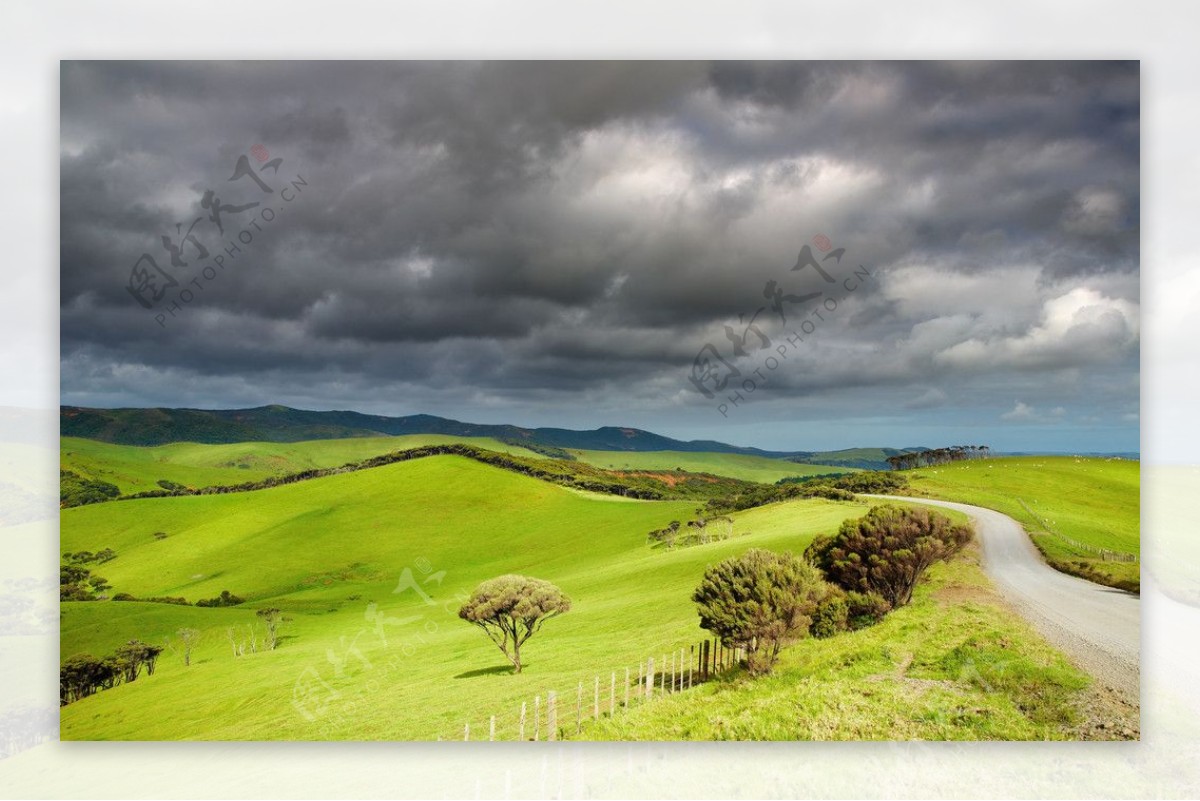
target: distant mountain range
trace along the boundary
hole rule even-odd
[[[770,451],[707,440],[682,441],[635,428],[607,427],[584,431],[556,428],[527,428],[503,424],[472,424],[425,414],[399,417],[369,415],[351,411],[312,411],[272,405],[248,409],[214,410],[158,408],[101,409],[67,406],[60,408],[60,435],[98,440],[116,444],[148,446],[179,442],[218,444],[252,441],[291,442],[308,440],[388,435],[435,434],[469,437],[487,437],[549,453],[563,449],[618,451],[673,451],[731,453],[789,460],[793,462],[887,470],[886,458],[903,452],[920,451],[928,448],[857,448],[838,451]]]

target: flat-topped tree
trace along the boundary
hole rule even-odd
[[[459,610],[458,617],[481,628],[513,664],[515,674],[522,670],[520,648],[549,619],[570,610],[571,602],[558,587],[547,581],[518,575],[504,575],[481,583]]]

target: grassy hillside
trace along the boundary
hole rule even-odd
[[[62,469],[114,484],[125,494],[157,489],[156,481],[164,479],[192,487],[234,484],[316,468],[332,467],[407,448],[455,443],[472,444],[482,448],[536,458],[534,452],[487,438],[473,438],[426,434],[315,440],[295,443],[253,442],[222,444],[175,443],[156,446],[117,445],[90,439],[63,437],[60,445]]]
[[[917,492],[995,509],[1021,522],[1050,563],[1061,570],[1109,585],[1134,590],[1140,587],[1140,563],[1106,560],[1098,553],[1070,542],[1125,554],[1140,555],[1140,462],[1096,457],[1039,456],[1035,457],[999,457],[904,471]]]
[[[740,672],[585,726],[581,738],[599,740],[1051,740],[1086,737],[1089,724],[1082,702],[1089,680],[1049,646],[999,600],[979,567],[977,546],[949,563],[934,566],[908,606],[896,611],[874,627],[823,640],[809,639],[784,650],[774,674],[755,680]],[[1111,731],[1107,736],[1130,737],[1133,731]]]
[[[548,689],[566,688],[703,638],[690,595],[708,565],[754,546],[799,552],[817,535],[832,533],[843,520],[865,513],[867,503],[797,500],[736,512],[733,539],[670,551],[648,547],[645,534],[695,510],[692,501],[642,502],[580,492],[456,456],[436,456],[252,492],[125,501],[66,509],[61,514],[63,551],[114,549],[118,558],[93,567],[120,593],[205,599],[229,590],[247,600],[241,607],[211,608],[108,601],[62,604],[61,655],[107,653],[132,637],[168,646],[155,673],[62,708],[62,739],[427,739],[485,725],[486,714],[512,712]],[[786,674],[762,682],[705,687],[696,708],[618,731],[597,727],[584,737],[754,737],[837,738],[938,737],[1061,738],[1074,734],[1083,678],[987,595],[986,580],[970,560],[939,569],[914,604],[876,630],[798,645],[785,655]],[[479,631],[456,618],[457,607],[479,581],[513,571],[554,581],[573,599],[573,611],[550,622],[523,650],[526,670],[513,677],[500,653]],[[264,639],[255,609],[276,606],[287,616],[278,650],[250,652],[248,643]],[[185,668],[176,632],[185,626],[203,632],[190,666]],[[653,716],[652,704],[634,713]]]
[[[646,532],[687,515],[693,503],[639,502],[584,494],[456,457],[435,457],[251,493],[139,500],[68,509],[62,513],[62,550],[114,548],[119,557],[96,568],[121,593],[209,598],[226,588],[248,599],[245,608],[201,609],[116,602],[63,603],[62,654],[105,652],[132,636],[153,642],[185,624],[205,632],[191,668],[166,655],[155,674],[64,707],[62,732],[65,739],[427,738],[482,708],[513,706],[547,687],[571,682],[600,668],[635,664],[647,654],[696,640],[700,634],[689,594],[708,563],[756,544],[801,548],[817,533],[829,532],[864,505],[803,500],[739,513],[732,540],[667,553],[646,547]],[[505,572],[524,572],[557,582],[574,600],[573,612],[553,622],[526,647],[528,667],[520,676],[508,675],[499,652],[480,632],[455,618],[458,601],[480,581]],[[246,640],[255,608],[270,605],[290,616],[279,650],[233,657],[227,630]],[[325,713],[310,721],[292,705],[297,687],[317,677],[338,694]],[[429,604],[411,590],[393,593],[406,568],[423,584]]]
[[[852,468],[794,463],[782,460],[748,455],[719,453],[695,453],[675,451],[642,452],[571,450],[572,455],[582,462],[613,470],[678,470],[724,476],[763,483],[774,483],[782,478],[830,473],[853,472]]]

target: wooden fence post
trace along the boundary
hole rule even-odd
[[[650,657],[647,664],[645,680],[645,688],[643,694],[644,700],[652,699],[654,683],[654,662],[653,657]]]
[[[630,668],[626,667],[625,670],[624,703],[625,708],[629,708],[630,684]]]
[[[670,691],[675,692],[675,680],[676,672],[675,657],[676,655],[673,650],[671,655],[670,680]]]
[[[598,675],[594,677],[594,692],[593,715],[593,720],[597,720],[599,717],[600,695],[600,681]]]
[[[535,696],[534,723],[534,741],[539,741],[540,733],[540,695]]]
[[[525,741],[526,722],[526,702],[522,701],[519,721],[519,738],[521,741]]]
[[[470,739],[469,735],[470,733],[470,729],[469,722],[464,724],[464,741],[468,741]]]
[[[577,695],[576,718],[576,731],[577,735],[581,731],[582,715],[583,684],[581,680],[578,685]]]
[[[660,672],[660,692],[666,693],[666,670],[667,664],[666,655],[663,655],[661,664],[662,668]]]
[[[706,681],[709,677],[710,640],[705,639],[701,645],[701,681]]]
[[[548,691],[548,739],[552,741],[557,741],[557,696],[555,691]]]
[[[495,741],[495,715],[490,716],[489,733],[489,741]]]

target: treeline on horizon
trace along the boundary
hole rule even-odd
[[[991,453],[990,447],[986,445],[952,445],[952,446],[894,455],[885,459],[893,470],[898,470],[937,465],[972,459],[987,458]]]

